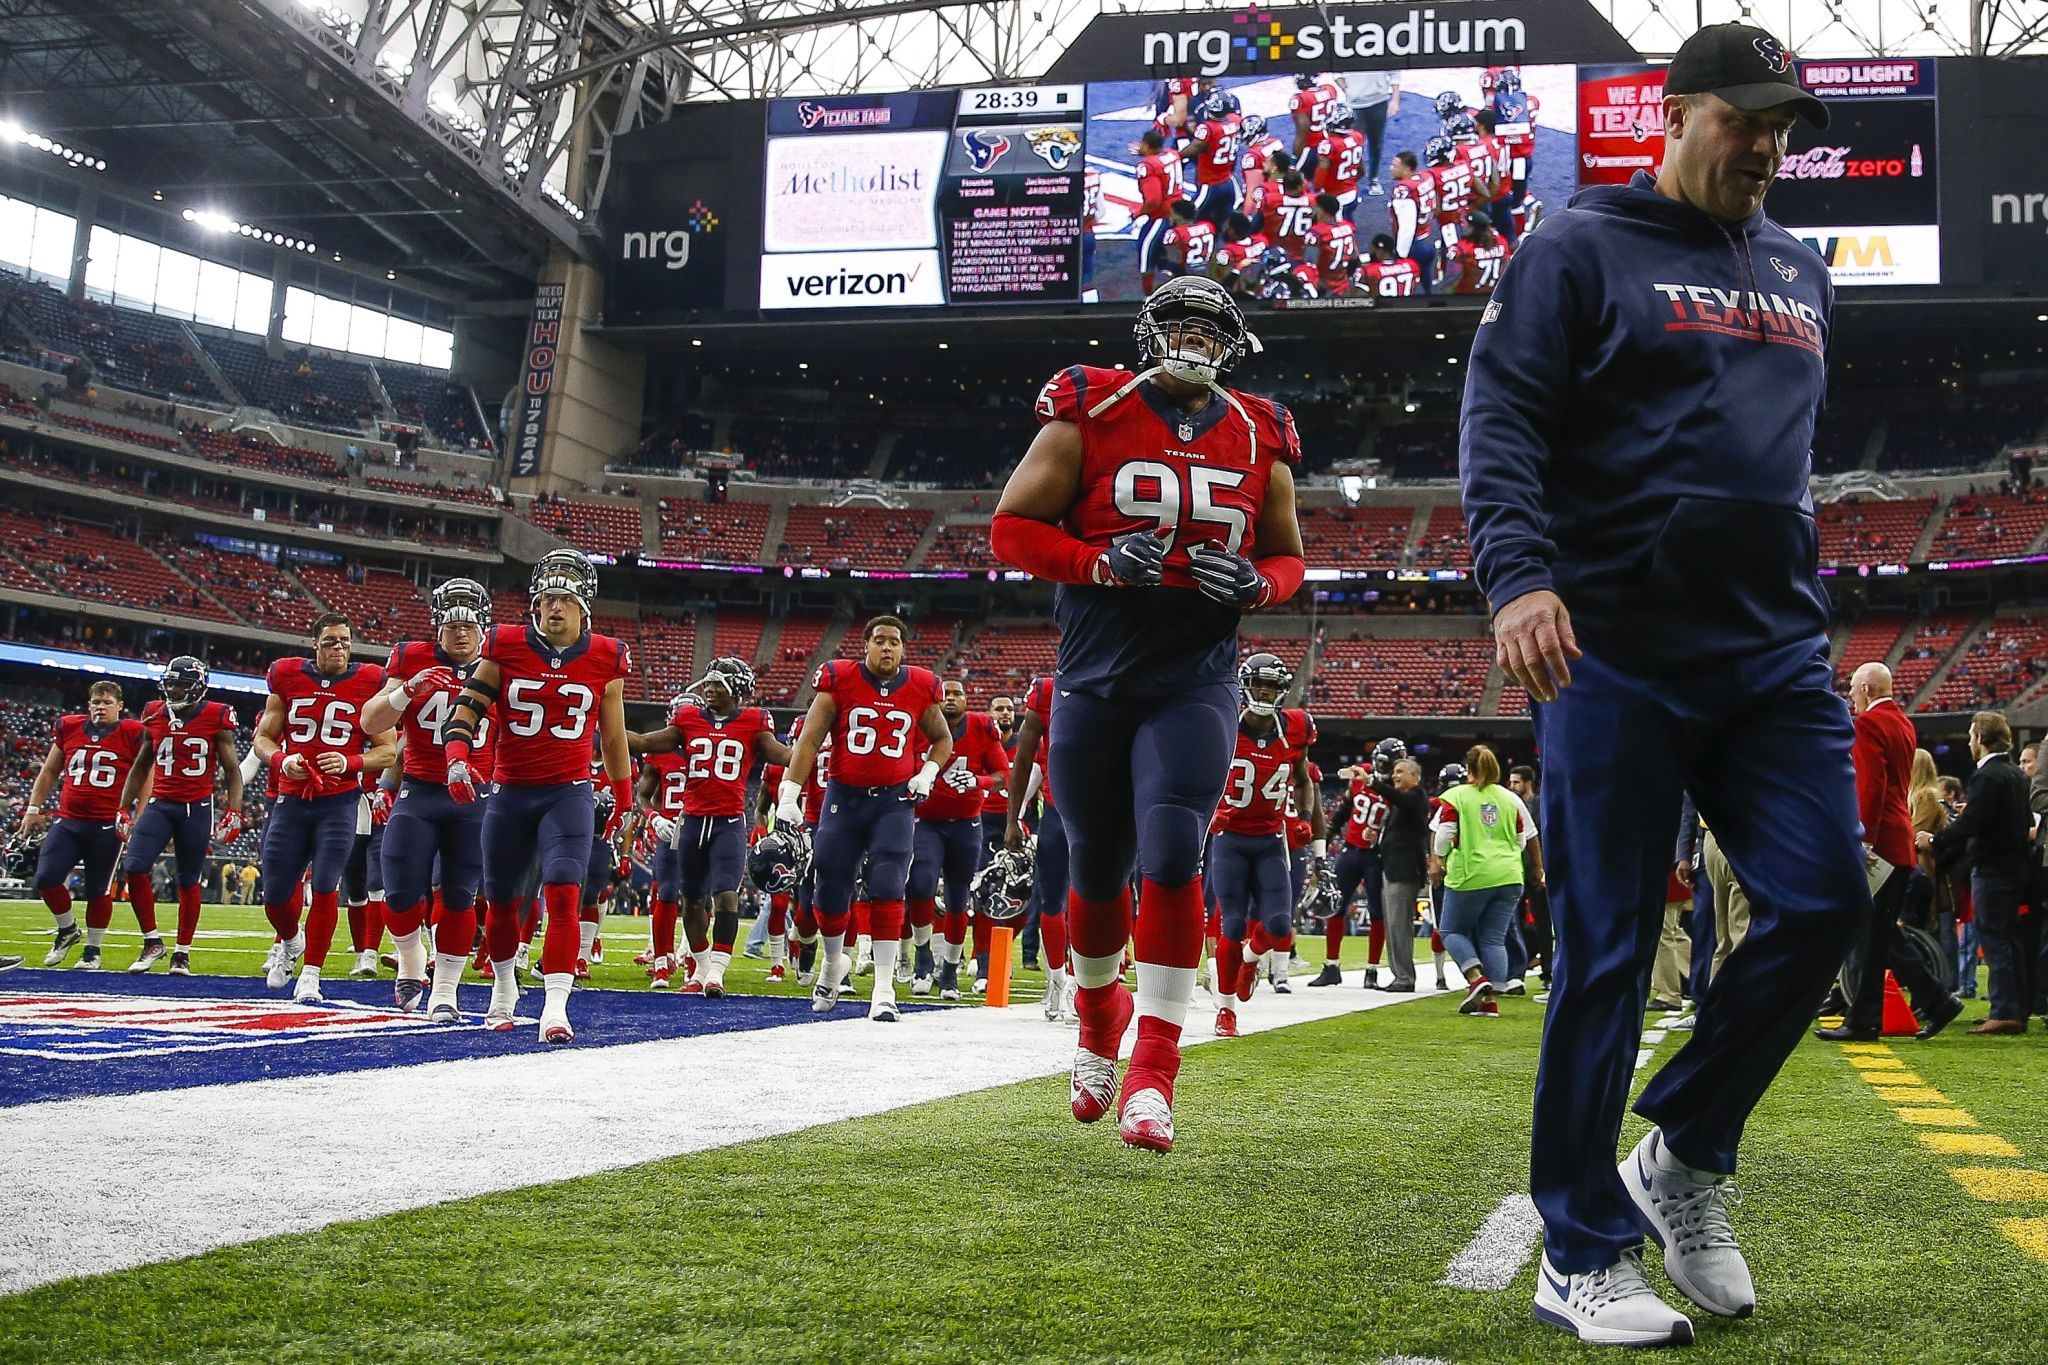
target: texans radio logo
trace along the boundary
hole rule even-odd
[[[1775,39],[1768,36],[1755,38],[1754,46],[1765,63],[1773,73],[1782,74],[1789,68],[1792,59],[1791,55],[1784,51]]]
[[[1056,171],[1065,171],[1081,148],[1080,136],[1071,129],[1063,127],[1033,129],[1026,134],[1030,149]]]
[[[812,101],[803,101],[798,104],[797,113],[800,124],[806,130],[816,127],[827,111],[825,107]]]
[[[962,134],[962,143],[975,171],[988,172],[1011,148],[1010,140],[1003,134],[986,130],[970,130]]]

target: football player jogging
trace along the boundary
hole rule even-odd
[[[1172,207],[1182,198],[1184,168],[1181,153],[1168,145],[1158,129],[1150,129],[1141,138],[1137,150],[1140,158],[1137,180],[1141,203],[1133,215],[1137,225],[1138,265],[1142,290],[1149,295],[1155,286],[1156,275],[1165,258],[1166,239],[1173,225]]]
[[[384,827],[383,852],[387,926],[393,936],[398,964],[394,998],[401,1012],[418,1008],[426,988],[428,949],[424,935],[438,867],[439,917],[433,927],[433,995],[425,1002],[430,1023],[457,1023],[457,986],[477,933],[475,904],[482,873],[483,800],[460,802],[450,793],[445,747],[457,697],[475,671],[492,624],[490,595],[479,582],[458,577],[436,586],[431,599],[432,642],[405,642],[395,646],[385,671],[390,684],[364,707],[364,723],[372,727],[398,727],[402,738],[402,779]],[[470,760],[478,772],[491,772],[491,721],[479,725]]]
[[[266,914],[277,936],[266,960],[266,981],[272,990],[286,985],[294,962],[304,959],[293,998],[301,1004],[321,1002],[321,975],[339,917],[340,884],[355,841],[363,772],[380,773],[396,760],[396,735],[388,728],[372,731],[363,723],[362,708],[384,685],[381,667],[351,662],[352,630],[347,616],[327,612],[313,623],[314,656],[277,660],[268,671],[269,695],[244,767],[267,766],[277,798],[264,832],[261,862]],[[299,885],[311,871],[311,904],[301,924]]]
[[[150,871],[167,846],[174,850],[178,908],[175,947],[169,954],[171,975],[190,975],[190,953],[201,913],[201,883],[211,839],[216,835],[212,801],[217,773],[225,780],[218,838],[226,844],[241,836],[244,786],[234,736],[239,724],[232,706],[208,699],[206,666],[194,656],[180,656],[169,662],[159,683],[162,698],[148,704],[140,720],[147,740],[129,773],[121,798],[121,810],[133,813],[154,773],[152,798],[134,821],[122,862],[129,898],[143,935],[143,950],[128,971],[144,973],[167,954],[156,924],[155,893]]]
[[[1118,1106],[1120,1134],[1133,1147],[1171,1150],[1173,1086],[1202,943],[1201,851],[1230,767],[1238,716],[1236,627],[1242,612],[1280,605],[1294,594],[1304,574],[1291,467],[1301,455],[1292,419],[1284,407],[1221,387],[1219,380],[1255,344],[1233,297],[1213,280],[1185,277],[1168,282],[1139,311],[1134,330],[1143,368],[1138,372],[1075,366],[1049,380],[1036,402],[1042,429],[1009,481],[992,522],[992,547],[1003,561],[1056,584],[1055,613],[1061,632],[1049,747],[1050,779],[1059,792],[1069,845],[1069,932],[1081,1033],[1070,1086],[1075,1119],[1091,1123]],[[1132,925],[1130,880],[1134,865],[1140,874],[1136,945],[1138,1038],[1119,1098],[1116,1058],[1135,1005],[1117,978]]]
[[[749,704],[757,689],[752,669],[737,656],[715,659],[705,677],[692,688],[698,699],[675,708],[664,730],[628,737],[629,748],[642,753],[680,752],[685,760],[681,822],[667,831],[676,841],[682,913],[697,967],[683,991],[720,999],[725,993],[724,979],[738,934],[740,885],[745,873],[747,849],[746,789],[755,765],[761,760],[787,765],[791,751],[775,735],[773,719],[766,710]],[[670,920],[665,946],[657,925],[657,956],[673,957],[674,923]],[[700,951],[709,921],[709,951]]]
[[[1308,985],[1320,987],[1342,984],[1339,960],[1351,908],[1360,890],[1364,891],[1369,927],[1368,963],[1364,976],[1365,989],[1379,989],[1378,969],[1388,937],[1389,923],[1383,892],[1383,872],[1379,841],[1389,815],[1387,800],[1372,786],[1371,777],[1390,778],[1395,764],[1408,756],[1406,745],[1399,738],[1380,739],[1373,752],[1370,770],[1354,766],[1340,770],[1338,776],[1349,783],[1345,799],[1346,816],[1341,848],[1334,870],[1338,894],[1337,911],[1325,926],[1326,960],[1321,974]],[[1406,992],[1414,989],[1412,938],[1406,929],[1397,932],[1390,990]],[[1412,927],[1411,905],[1392,907]]]
[[[682,797],[687,781],[687,758],[679,752],[645,753],[635,791],[637,812],[647,825],[653,842],[653,890],[650,903],[650,950],[647,961],[650,989],[668,989],[676,968],[676,928],[680,917],[681,891],[680,850],[676,842],[683,813]],[[676,696],[669,704],[670,714],[702,700],[687,691]]]
[[[1074,980],[1069,953],[1071,939],[1067,917],[1069,882],[1069,854],[1065,829],[1045,773],[1048,727],[1054,687],[1050,676],[1033,679],[1027,694],[1025,715],[1019,729],[1018,752],[1027,756],[1022,764],[1013,764],[1008,782],[1010,817],[1005,827],[1004,847],[1014,852],[1024,850],[1026,835],[1020,819],[1035,797],[1043,800],[1033,834],[1033,892],[1040,909],[1040,926],[1045,948],[1048,978],[1044,1006],[1048,1022],[1073,1017]]]
[[[122,785],[147,741],[141,722],[122,716],[122,690],[115,682],[103,680],[90,686],[86,713],[60,715],[52,745],[33,782],[17,834],[25,838],[45,829],[34,876],[35,891],[54,915],[56,934],[43,966],[61,966],[73,946],[85,941],[80,969],[97,971],[101,966],[101,947],[113,910],[112,878],[127,829],[121,806]],[[71,872],[82,864],[87,908],[86,926],[82,931],[75,922],[68,882]],[[55,788],[60,803],[55,821],[42,807]]]
[[[931,671],[904,663],[905,626],[897,616],[872,617],[863,628],[864,657],[824,663],[813,680],[814,695],[778,792],[777,822],[801,826],[803,789],[812,779],[820,746],[830,738],[833,759],[814,840],[815,910],[823,949],[820,975],[813,989],[812,1009],[822,1013],[834,1008],[846,968],[844,944],[857,878],[863,882],[872,905],[874,956],[870,1019],[892,1023],[901,1016],[894,996],[894,967],[905,915],[904,897],[913,842],[914,804],[928,798],[952,755],[954,737],[941,708],[939,684]],[[919,730],[932,745],[920,764],[913,737]]]
[[[1285,828],[1290,807],[1308,809],[1312,832],[1311,855],[1324,857],[1325,839],[1320,798],[1311,785],[1306,754],[1315,739],[1315,724],[1306,711],[1279,706],[1294,682],[1294,673],[1277,655],[1259,653],[1247,657],[1237,673],[1244,704],[1235,735],[1235,752],[1213,826],[1208,871],[1219,904],[1221,923],[1216,955],[1218,992],[1223,1001],[1215,1023],[1218,1036],[1238,1036],[1238,1006],[1251,998],[1260,972],[1276,954],[1283,973],[1293,946],[1293,893]]]
[[[941,683],[941,711],[952,739],[952,752],[931,793],[916,809],[913,851],[907,886],[909,920],[915,958],[911,994],[918,996],[931,994],[935,976],[933,933],[938,907],[936,896],[942,882],[948,923],[968,908],[975,873],[981,869],[985,848],[981,815],[989,792],[1005,788],[1011,766],[1002,735],[990,715],[968,711],[965,687],[959,680],[948,678]],[[938,943],[947,956],[948,979],[955,979],[959,963],[943,933]]]
[[[482,828],[486,948],[494,967],[485,1027],[500,1032],[515,1027],[518,992],[514,963],[520,937],[516,895],[528,861],[538,856],[546,926],[541,955],[545,1000],[537,1035],[543,1043],[569,1043],[575,1038],[566,1011],[580,946],[580,898],[591,848],[596,806],[590,775],[592,728],[596,727],[613,808],[607,840],[631,810],[630,773],[622,695],[624,678],[631,672],[630,652],[622,642],[589,629],[598,587],[595,570],[580,551],[552,550],[537,560],[530,578],[528,623],[495,626],[444,732],[448,794],[459,804],[476,801],[482,776],[472,770],[481,724],[496,706],[495,780]]]

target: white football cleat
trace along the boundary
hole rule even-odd
[[[1651,1237],[1664,1249],[1664,1267],[1675,1285],[1696,1305],[1717,1316],[1739,1318],[1751,1316],[1756,1305],[1753,1278],[1737,1243],[1727,1209],[1741,1200],[1740,1190],[1729,1176],[1698,1172],[1678,1161],[1663,1145],[1661,1130],[1654,1127],[1619,1166],[1620,1177]]]
[[[811,996],[811,1008],[814,1013],[830,1013],[836,1006],[840,991],[822,982],[813,986]]]
[[[515,1007],[502,1004],[494,999],[483,1018],[483,1026],[486,1030],[501,1032],[508,1031],[516,1027]]]
[[[930,976],[914,976],[911,982],[911,995],[918,997],[930,996],[934,987],[934,978]]]
[[[914,978],[914,969],[913,954],[904,954],[899,956],[893,970],[893,979],[896,984],[910,984]]]
[[[265,961],[265,978],[267,987],[274,990],[283,988],[290,979],[291,958],[286,944],[280,940],[271,945]]]
[[[351,969],[349,975],[353,978],[372,978],[378,975],[380,963],[377,951],[373,948],[365,950],[358,955],[356,963]]]
[[[1084,1048],[1077,1048],[1070,1075],[1070,1107],[1074,1118],[1081,1123],[1094,1123],[1108,1113],[1115,1104],[1118,1090],[1118,1060],[1114,1057],[1103,1057]]]
[[[854,963],[853,974],[862,976],[871,975],[873,971],[873,958],[871,945],[864,942],[859,945]]]
[[[1645,1278],[1639,1250],[1630,1249],[1613,1265],[1592,1273],[1563,1275],[1556,1271],[1545,1253],[1542,1259],[1533,1304],[1535,1318],[1573,1333],[1580,1341],[1596,1344],[1642,1347],[1690,1344],[1693,1340],[1693,1322],[1658,1297]]]
[[[1155,1088],[1148,1087],[1133,1093],[1124,1100],[1119,1120],[1119,1134],[1125,1146],[1163,1154],[1173,1150],[1174,1132],[1170,1104],[1163,1092]]]
[[[898,1022],[900,1018],[900,1010],[893,993],[885,995],[878,992],[871,1000],[868,1015],[869,1021],[882,1022]]]
[[[566,1044],[574,1041],[575,1036],[567,1017],[565,1003],[551,1002],[543,1008],[539,1023],[538,1035],[539,1041],[545,1044]]]
[[[324,1003],[321,987],[319,969],[308,967],[303,969],[297,981],[293,996],[294,1003],[302,1005]]]
[[[1058,967],[1047,972],[1043,1009],[1044,1018],[1049,1022],[1059,1023],[1068,1013],[1068,993],[1071,989],[1066,972]]]
[[[168,956],[169,951],[161,939],[146,940],[140,954],[127,970],[131,974],[143,974],[149,972],[154,965]]]

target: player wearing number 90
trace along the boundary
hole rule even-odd
[[[460,577],[442,582],[432,594],[433,642],[411,641],[395,646],[385,671],[391,685],[364,707],[364,724],[372,728],[403,727],[403,778],[384,829],[383,868],[387,903],[386,922],[394,938],[398,962],[395,996],[400,1011],[416,1010],[426,989],[427,947],[422,935],[437,858],[439,863],[442,915],[434,930],[435,962],[433,995],[426,1003],[430,1022],[453,1023],[458,1019],[456,988],[476,933],[475,901],[482,872],[481,834],[486,804],[458,802],[450,793],[444,748],[456,698],[476,670],[491,623],[491,596],[477,581]],[[478,772],[491,772],[489,719],[485,719],[473,739],[470,763]]]
[[[276,660],[268,672],[269,695],[244,772],[245,779],[267,764],[277,799],[265,829],[261,858],[266,913],[277,935],[266,962],[266,981],[273,990],[286,984],[294,959],[305,959],[293,999],[301,1004],[321,1001],[320,978],[337,920],[340,881],[354,843],[362,772],[381,772],[396,761],[396,740],[391,730],[370,731],[362,723],[361,708],[382,686],[384,675],[379,666],[351,663],[352,629],[346,616],[327,612],[314,621],[314,655]],[[299,885],[310,865],[312,902],[301,933]]]
[[[816,913],[824,952],[824,967],[813,988],[812,1009],[820,1013],[832,1010],[845,972],[844,939],[857,877],[863,877],[871,906],[874,982],[869,1018],[881,1021],[897,1020],[893,971],[904,921],[907,872],[913,845],[913,804],[928,798],[953,752],[953,737],[940,707],[940,688],[931,671],[904,663],[905,624],[893,615],[872,617],[864,627],[865,658],[826,662],[813,680],[814,695],[778,793],[778,821],[795,826],[802,821],[800,802],[823,743],[830,737],[833,758],[813,850]],[[920,766],[912,735],[919,729],[932,745]]]
[[[1127,882],[1135,859],[1142,876],[1136,944],[1138,1038],[1119,1106],[1121,1135],[1132,1145],[1164,1152],[1172,1147],[1171,1097],[1202,938],[1201,851],[1204,833],[1223,791],[1237,726],[1236,631],[1240,613],[1286,602],[1305,574],[1290,467],[1300,458],[1297,434],[1285,407],[1222,387],[1218,378],[1257,344],[1230,294],[1213,280],[1182,276],[1161,287],[1141,308],[1135,326],[1142,371],[1072,367],[1048,381],[1037,402],[1042,429],[1007,485],[993,520],[992,547],[1003,561],[1058,584],[1054,610],[1061,632],[1048,758],[1069,840],[1069,934],[1082,1032],[1070,1089],[1074,1116],[1093,1123],[1118,1102],[1117,1045],[1134,1009],[1120,982],[1121,954],[1132,923]]]
[[[495,704],[495,785],[482,826],[486,947],[493,964],[492,994],[484,1025],[497,1032],[514,1028],[518,991],[513,962],[519,941],[517,896],[522,875],[537,855],[547,924],[541,955],[545,996],[538,1037],[547,1044],[574,1041],[565,1011],[580,948],[580,901],[593,839],[596,807],[590,767],[592,725],[596,725],[614,807],[601,837],[610,843],[632,806],[622,687],[632,667],[629,651],[620,640],[590,631],[598,578],[586,555],[563,548],[541,556],[530,575],[530,622],[495,627],[444,731],[447,789],[457,802],[475,801],[481,774],[470,769],[480,726]]]

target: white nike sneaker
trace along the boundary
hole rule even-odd
[[[1740,1202],[1741,1192],[1729,1176],[1696,1171],[1682,1163],[1664,1147],[1660,1129],[1653,1128],[1620,1165],[1619,1174],[1651,1237],[1664,1249],[1664,1265],[1674,1284],[1696,1305],[1717,1316],[1740,1318],[1751,1315],[1755,1307],[1754,1281],[1738,1246],[1727,1211],[1729,1206]]]
[[[274,990],[283,988],[289,979],[290,962],[285,943],[279,941],[272,944],[266,957],[265,966],[265,978],[267,987]]]
[[[1570,1332],[1586,1343],[1638,1347],[1690,1344],[1693,1340],[1693,1322],[1656,1295],[1644,1275],[1640,1250],[1632,1249],[1609,1267],[1587,1274],[1562,1275],[1552,1265],[1546,1253],[1542,1259],[1532,1309],[1537,1319]]]
[[[294,992],[293,999],[296,1004],[315,1004],[325,1002],[322,994],[319,969],[310,967],[302,968]]]
[[[911,994],[916,997],[925,997],[931,995],[934,988],[934,978],[930,976],[914,976],[911,982]]]
[[[813,986],[811,997],[811,1008],[814,1013],[830,1013],[837,1004],[839,992],[831,986],[821,982]]]

